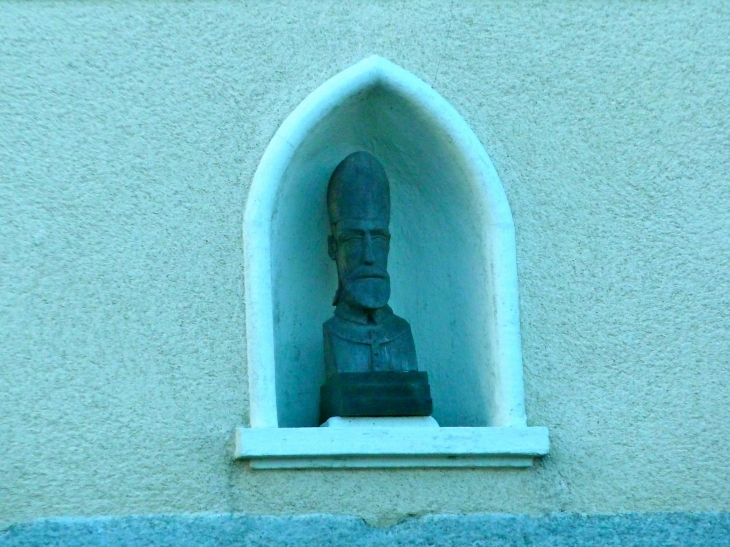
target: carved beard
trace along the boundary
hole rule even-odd
[[[368,309],[377,309],[386,305],[390,296],[390,281],[386,273],[386,277],[356,277],[345,280],[341,292],[342,299],[349,304],[358,307]]]

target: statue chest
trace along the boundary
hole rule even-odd
[[[384,325],[361,325],[351,324],[341,321],[325,324],[324,333],[325,362],[328,376],[340,372],[373,372],[386,371],[401,372],[417,370],[415,348],[410,327],[404,320],[392,321]]]

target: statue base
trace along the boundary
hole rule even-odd
[[[422,371],[401,372],[338,373],[330,377],[321,389],[320,410],[320,423],[324,423],[331,417],[385,417],[430,416],[433,410],[427,373]]]

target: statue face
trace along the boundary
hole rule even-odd
[[[333,234],[329,239],[329,254],[336,261],[339,279],[342,287],[341,299],[352,306],[368,309],[376,309],[386,305],[390,295],[390,283],[387,267],[390,237],[387,220],[342,220],[333,226]]]

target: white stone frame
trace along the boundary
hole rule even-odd
[[[499,177],[484,148],[469,126],[450,104],[429,86],[412,74],[381,57],[373,56],[360,62],[330,79],[306,98],[283,123],[270,142],[256,171],[245,208],[243,237],[244,241],[246,320],[250,412],[250,428],[240,427],[236,433],[235,457],[250,460],[254,467],[409,466],[530,466],[533,457],[546,454],[549,449],[548,430],[542,427],[527,427],[525,416],[514,225],[510,208]],[[479,196],[486,208],[484,232],[488,234],[491,308],[489,319],[489,355],[491,360],[490,427],[442,428],[428,432],[400,429],[395,433],[386,429],[359,431],[324,428],[279,428],[277,404],[272,269],[272,221],[281,182],[296,151],[311,135],[321,120],[349,98],[377,86],[382,87],[417,106],[430,123],[449,137],[449,146],[457,150],[468,176],[471,192]]]

